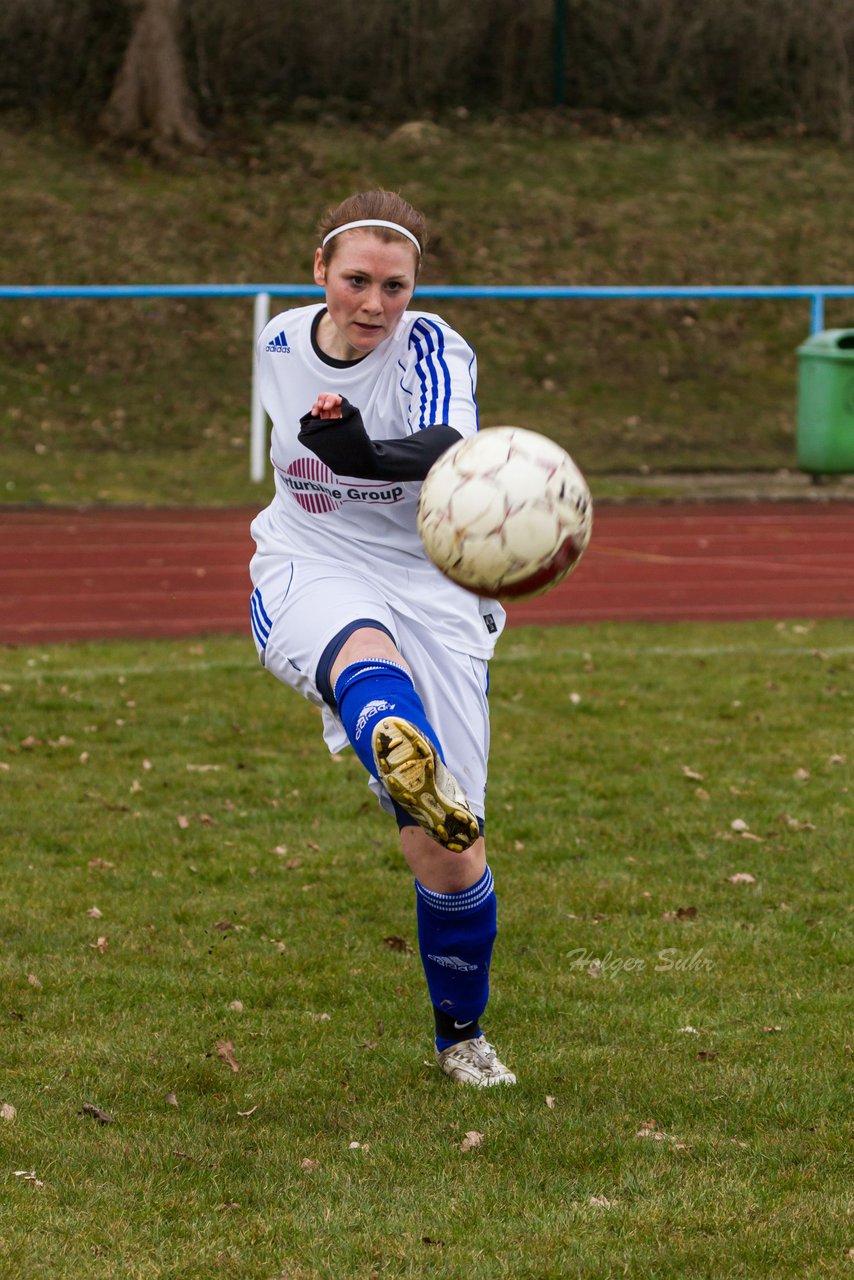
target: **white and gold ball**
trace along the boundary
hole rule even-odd
[[[436,461],[422,485],[417,512],[418,530],[429,558],[449,579],[477,594],[512,601],[542,594],[572,572],[589,542],[592,525],[592,501],[586,480],[568,453],[548,437],[523,428],[504,426],[486,429],[455,444]]]

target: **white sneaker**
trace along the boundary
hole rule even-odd
[[[372,732],[372,749],[379,775],[389,794],[434,840],[451,851],[460,852],[471,846],[480,836],[478,820],[471,810],[457,781],[443,763],[430,740],[413,723],[395,716],[386,716],[377,722]]]
[[[436,1061],[441,1071],[457,1082],[482,1087],[504,1084],[512,1085],[517,1082],[516,1076],[499,1059],[494,1048],[481,1035],[476,1038],[459,1042],[442,1051],[436,1051]]]

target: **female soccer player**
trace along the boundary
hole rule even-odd
[[[375,190],[352,196],[323,217],[313,279],[325,289],[325,303],[292,309],[273,318],[260,336],[257,349],[262,399],[273,424],[271,458],[275,473],[275,497],[251,525],[257,549],[252,561],[251,626],[261,662],[267,670],[322,708],[325,742],[334,753],[350,742],[367,771],[381,806],[396,816],[404,857],[415,878],[419,946],[434,1014],[436,1059],[441,1071],[458,1082],[484,1086],[516,1082],[479,1027],[489,993],[489,968],[496,931],[496,898],[482,835],[489,735],[487,663],[504,623],[501,605],[469,594],[443,577],[425,555],[414,524],[419,485],[438,456],[459,439],[478,430],[475,353],[439,316],[409,309],[425,245],[424,217],[396,194]]]

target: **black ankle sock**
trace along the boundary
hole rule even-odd
[[[437,1041],[449,1043],[455,1043],[463,1040],[475,1038],[481,1033],[477,1018],[467,1023],[462,1024],[452,1016],[434,1007],[435,1031]]]

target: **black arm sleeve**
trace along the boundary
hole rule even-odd
[[[462,438],[459,432],[445,424],[431,425],[402,440],[373,441],[368,437],[359,410],[343,399],[341,419],[323,419],[307,414],[300,419],[299,442],[310,450],[335,473],[359,478],[396,481],[418,481],[424,479],[433,463],[452,445]]]

